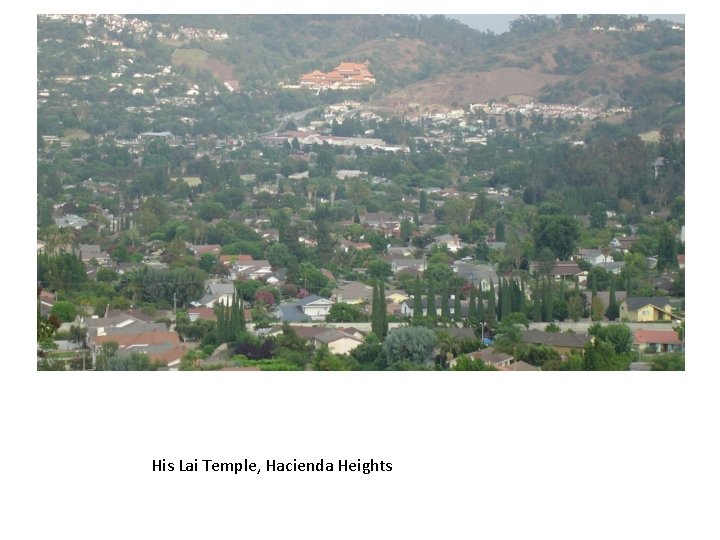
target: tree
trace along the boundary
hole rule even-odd
[[[455,291],[454,298],[454,305],[453,320],[457,323],[461,322],[462,318],[462,310],[460,289],[458,286]]]
[[[427,312],[426,316],[430,319],[434,321],[437,317],[437,313],[435,305],[435,291],[433,279],[428,279]]]
[[[376,280],[385,280],[392,276],[392,269],[390,264],[383,260],[379,258],[373,258],[367,265],[367,275],[372,278]]]
[[[328,148],[323,148],[318,151],[317,156],[317,166],[321,176],[331,176],[332,172],[335,167],[335,155],[332,149]]]
[[[678,257],[678,250],[676,236],[670,226],[666,222],[660,229],[659,233],[658,250],[658,269],[661,270],[677,268],[678,264],[677,255]]]
[[[596,340],[601,340],[609,343],[617,354],[625,354],[631,352],[634,339],[632,330],[626,324],[611,324],[603,326],[599,324],[594,324],[589,328],[589,333],[595,336]]]
[[[609,304],[605,313],[608,320],[613,321],[618,318],[619,314],[619,308],[616,299],[614,285],[611,285],[609,293]]]
[[[575,251],[576,244],[580,237],[580,228],[576,219],[570,216],[558,215],[539,215],[532,232],[536,253],[539,253],[543,247],[549,247],[557,259],[564,260],[569,258]]]
[[[425,190],[421,190],[419,196],[419,213],[421,214],[425,214],[429,212],[429,208],[427,194]]]
[[[154,371],[157,369],[157,365],[153,365],[148,355],[144,353],[135,352],[128,355],[118,356],[114,356],[108,359],[105,369],[109,371]]]
[[[68,301],[57,301],[53,306],[51,310],[51,314],[56,316],[60,321],[65,322],[70,322],[74,321],[77,315],[77,310],[76,306],[72,303]]]
[[[384,282],[380,280],[379,285],[378,295],[379,307],[379,317],[380,325],[379,323],[380,332],[379,337],[383,338],[388,335],[389,326],[387,316],[387,308],[385,300],[385,293]]]
[[[576,322],[582,318],[585,308],[582,297],[578,294],[573,294],[568,302],[568,317]]]
[[[401,327],[390,332],[384,342],[383,347],[390,369],[420,369],[429,367],[432,363],[433,353],[437,340],[435,333],[425,327]]]
[[[449,303],[449,290],[446,286],[441,289],[441,317],[443,321],[450,322],[451,318]]]
[[[607,215],[605,205],[601,202],[595,202],[591,208],[590,213],[590,222],[592,228],[601,229],[605,228],[607,221]]]
[[[590,311],[591,321],[601,321],[604,315],[605,309],[604,305],[601,299],[597,296],[592,298]]]
[[[362,312],[359,306],[354,305],[341,302],[339,302],[332,305],[326,317],[326,321],[331,322],[358,322],[367,320],[367,317]]]
[[[685,359],[683,355],[679,353],[673,353],[671,354],[660,354],[654,356],[651,369],[653,371],[685,371]]]
[[[413,321],[417,322],[421,319],[423,315],[422,298],[422,288],[421,283],[418,276],[416,278],[414,288],[413,315]]]
[[[459,356],[458,356],[452,369],[454,371],[498,371],[494,366],[487,364],[481,359],[474,359],[464,354]]]

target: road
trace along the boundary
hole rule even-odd
[[[288,114],[280,118],[277,127],[272,131],[263,134],[260,136],[272,136],[274,133],[283,131],[288,122],[292,119],[296,124],[301,121],[309,114],[317,109],[319,107],[314,107],[305,110]]]

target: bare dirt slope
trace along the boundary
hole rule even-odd
[[[378,105],[390,106],[403,103],[412,102],[425,106],[434,104],[449,106],[460,104],[486,102],[490,100],[501,100],[510,95],[537,96],[544,86],[557,83],[565,78],[565,76],[535,72],[517,68],[502,68],[490,71],[470,73],[458,73],[446,74],[410,85],[387,96]]]

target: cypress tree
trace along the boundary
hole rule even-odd
[[[434,284],[431,278],[428,281],[428,289],[427,312],[427,316],[433,320],[435,320],[437,315],[435,305],[435,293]]]
[[[471,284],[469,295],[469,299],[468,318],[471,323],[477,322],[477,311],[475,289]]]
[[[533,322],[542,322],[542,296],[540,287],[539,280],[536,275],[533,296]]]
[[[503,310],[504,305],[503,300],[505,292],[504,289],[504,279],[501,277],[499,281],[498,291],[497,306],[497,317],[498,321],[501,321],[504,315]]]
[[[460,294],[460,289],[458,286],[455,291],[454,306],[454,310],[453,319],[456,323],[461,322],[462,318],[462,312]]]
[[[381,279],[378,292],[379,309],[380,333],[381,331],[380,337],[383,338],[387,336],[389,327],[387,317],[387,307],[385,301],[385,294],[384,283]]]
[[[593,299],[597,297],[597,286],[595,272],[591,272],[590,276],[591,278],[591,289],[592,293],[591,298]]]
[[[554,300],[553,295],[553,287],[552,278],[548,277],[547,282],[547,317],[546,322],[553,322],[553,311],[554,307],[553,304]]]
[[[451,320],[450,310],[449,305],[449,289],[446,285],[442,290],[441,297],[441,316],[443,321],[447,322]]]
[[[496,306],[495,290],[493,282],[491,278],[490,283],[490,289],[488,295],[488,304],[486,310],[487,315],[484,318],[487,323],[493,325],[497,321]]]
[[[381,337],[382,330],[381,325],[379,305],[379,293],[378,286],[375,282],[373,285],[373,293],[371,313],[371,327],[372,331],[376,336]]]
[[[413,310],[413,320],[418,321],[423,316],[421,284],[418,276],[416,279],[414,295]]]
[[[615,291],[614,284],[611,284],[609,294],[609,303],[608,307],[606,311],[606,316],[610,321],[614,321],[619,315],[619,310],[615,295]]]
[[[239,317],[239,311],[237,305],[237,298],[234,293],[232,300],[232,302],[229,307],[229,316],[227,338],[228,341],[231,342],[236,340],[240,324]]]
[[[526,305],[526,300],[525,285],[524,280],[521,280],[521,286],[519,290],[519,294],[518,311],[522,313],[526,313],[527,306]]]

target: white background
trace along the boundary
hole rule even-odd
[[[691,258],[688,280],[688,371],[684,373],[178,373],[36,373],[34,353],[35,282],[34,267],[36,68],[36,12],[164,12],[162,4],[127,2],[119,4],[76,3],[65,6],[47,2],[32,6],[12,6],[4,21],[4,166],[3,228],[5,235],[2,370],[0,374],[2,538],[139,538],[488,538],[499,539],[719,538],[714,514],[717,499],[717,348],[713,338],[714,262],[708,253],[716,252],[715,140],[716,58],[710,52],[717,30],[715,13],[676,3],[608,2],[595,12],[687,13],[687,227]],[[393,462],[392,473],[266,473],[260,474],[152,472],[152,459],[208,459],[233,461],[246,457],[264,464],[264,459],[373,459]],[[468,13],[477,12],[576,12],[579,6],[560,2],[490,6],[456,3],[370,3],[342,7],[327,3],[255,6],[252,11]],[[191,11],[236,12],[247,6],[202,3]]]

